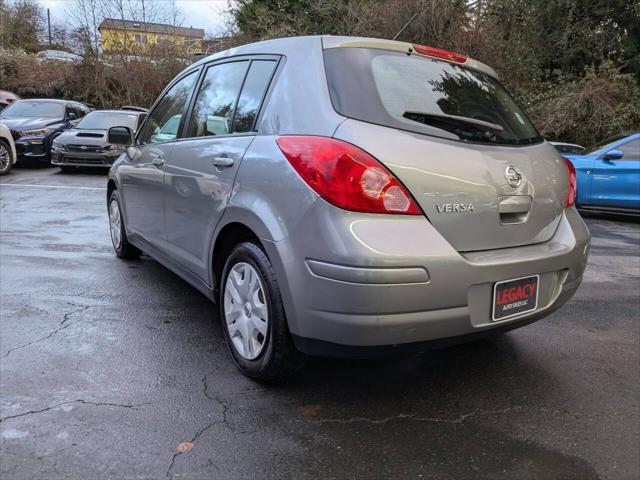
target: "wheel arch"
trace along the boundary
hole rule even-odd
[[[211,248],[211,260],[210,264],[211,268],[210,274],[212,289],[214,292],[214,297],[217,298],[217,292],[221,279],[222,273],[226,260],[234,247],[240,243],[246,241],[250,241],[256,243],[264,250],[264,246],[256,232],[244,223],[236,221],[229,221],[220,227]]]
[[[109,179],[107,186],[107,190],[106,197],[107,203],[108,203],[112,192],[117,189],[117,187],[115,182],[113,179]]]

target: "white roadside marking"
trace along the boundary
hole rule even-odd
[[[102,191],[107,189],[104,187],[85,187],[75,186],[53,185],[27,184],[22,184],[4,183],[0,185],[0,187],[20,187],[43,188],[51,188],[66,189],[89,190],[98,190]]]

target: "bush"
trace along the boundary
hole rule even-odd
[[[632,74],[623,74],[612,62],[606,61],[599,67],[587,67],[583,78],[571,78],[561,77],[556,80],[532,85],[529,90],[522,91],[520,96],[533,122],[544,136],[551,139],[577,143],[587,146],[595,143],[599,140],[625,130],[638,130],[640,123],[640,89]]]
[[[26,98],[43,97],[62,98],[90,103],[97,108],[118,108],[123,105],[134,105],[149,107],[172,78],[186,66],[179,60],[166,60],[152,61],[148,59],[131,60],[124,58],[112,58],[107,61],[89,57],[79,64],[49,61],[41,62],[34,55],[26,54],[19,50],[6,50],[0,50],[0,84],[6,89]]]

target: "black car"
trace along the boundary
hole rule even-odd
[[[90,111],[89,107],[79,102],[62,100],[46,99],[17,100],[0,113],[0,122],[6,125],[10,130],[15,143],[18,159],[32,159],[46,161],[50,160],[52,140],[63,131],[71,128]]]
[[[107,139],[107,131],[114,126],[128,126],[132,132],[136,132],[141,123],[146,116],[146,111],[132,110],[96,110],[85,116],[75,127],[60,134],[53,142],[51,164],[60,166],[64,170],[74,167],[109,167],[122,152],[124,148],[120,145],[111,145]]]

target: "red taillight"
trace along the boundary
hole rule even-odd
[[[575,205],[575,200],[577,188],[576,170],[571,161],[567,158],[563,157],[566,167],[568,171],[569,181],[567,196],[564,203],[565,208]]]
[[[421,211],[406,189],[387,168],[370,155],[352,144],[326,137],[306,136],[284,136],[277,138],[278,146],[293,167],[309,186],[325,200],[334,205],[346,210],[371,213],[390,213],[414,215],[420,215]]]
[[[441,49],[417,44],[413,44],[413,48],[417,54],[425,55],[431,57],[439,58],[447,60],[458,63],[467,63],[468,56]]]

